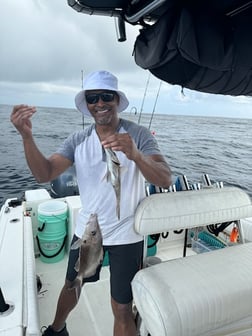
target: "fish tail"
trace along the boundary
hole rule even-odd
[[[117,202],[116,211],[118,219],[120,220],[120,204],[121,203]]]
[[[119,187],[116,191],[116,198],[117,202],[116,207],[116,211],[118,219],[120,220],[120,197],[121,199],[120,194],[120,184],[119,186]],[[118,182],[120,183],[120,181]]]

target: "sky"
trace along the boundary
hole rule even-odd
[[[119,81],[119,89],[125,92],[130,102],[128,110],[146,113],[157,113],[252,118],[252,98],[246,97],[234,97],[201,93],[185,89],[182,95],[181,87],[162,82],[159,92],[160,80],[137,66],[132,55],[136,38],[139,33],[139,27],[126,24],[126,30],[127,38],[126,42],[118,42],[115,29],[114,18],[82,14],[69,7],[66,0],[10,0],[1,2],[0,17],[0,104],[13,105],[23,103],[36,106],[75,108],[74,97],[81,90],[82,82],[82,71],[84,76],[93,71],[100,70],[107,70],[115,74]]]

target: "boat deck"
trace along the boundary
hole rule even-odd
[[[0,216],[1,221],[0,230],[0,265],[5,275],[1,282],[1,286],[7,302],[14,306],[14,310],[5,314],[0,324],[0,335],[21,336],[25,334],[31,336],[38,335],[40,327],[49,325],[54,318],[58,297],[64,282],[67,264],[67,251],[62,261],[51,263],[45,263],[39,257],[34,260],[34,253],[38,256],[38,250],[35,238],[38,226],[38,205],[47,198],[25,200],[27,201],[19,205],[14,204],[10,207],[8,199],[1,209]],[[243,233],[240,237],[246,241],[252,241],[252,215],[251,201],[236,189],[228,189],[218,190],[214,189],[195,193],[188,191],[184,194],[180,193],[168,193],[153,197],[149,197],[142,204],[136,216],[137,227],[140,233],[146,236],[158,232],[170,232],[168,238],[160,240],[157,245],[157,253],[154,255],[163,261],[183,257],[184,234],[177,234],[179,228],[191,228],[204,226],[207,220],[211,223],[222,223],[239,218],[244,218],[241,223]],[[102,268],[100,281],[92,284],[85,284],[78,305],[71,313],[67,321],[67,325],[70,335],[112,336],[113,332],[113,317],[110,304],[109,267],[106,266]],[[80,206],[79,197],[73,196],[64,199],[69,209],[68,236],[71,237],[74,231],[75,218],[78,213]],[[42,287],[37,299],[36,282],[36,274],[40,276]],[[212,208],[201,206],[202,196],[204,192],[206,204],[210,204]],[[183,207],[178,207],[177,199],[182,197]],[[191,249],[187,249],[187,255],[195,254]],[[69,240],[67,242],[65,251],[69,250]],[[155,205],[155,212],[153,212],[153,201]],[[213,198],[210,203],[207,198]],[[197,209],[201,209],[200,216]],[[215,198],[222,197],[221,201]],[[237,197],[232,197],[234,192]],[[141,332],[141,336],[147,335]]]
[[[71,335],[78,336],[88,335],[97,336],[111,336],[113,333],[113,317],[110,304],[110,299],[109,278],[110,274],[108,266],[104,266],[101,271],[100,280],[95,283],[89,283],[84,286],[77,306],[71,313],[67,321],[67,327]],[[51,323],[55,313],[57,301],[59,294],[64,282],[65,275],[67,264],[67,254],[64,259],[56,263],[50,264],[44,263],[38,257],[36,260],[37,273],[42,281],[42,287],[38,299],[40,315],[40,322],[41,326],[46,326]],[[182,240],[171,246],[167,247],[167,244],[159,244],[156,256],[162,260],[174,259],[182,256],[183,250]],[[195,254],[191,249],[187,249],[187,255]]]
[[[102,268],[101,275],[101,279],[95,283],[86,284],[83,288],[81,296],[77,306],[72,312],[68,319],[67,323],[68,329],[71,334],[76,336],[87,335],[97,336],[104,335],[112,335],[113,318],[110,306],[109,285],[109,269],[107,266]],[[67,255],[63,260],[57,263],[51,264],[47,264],[37,259],[36,261],[37,273],[40,277],[42,283],[42,287],[38,299],[40,315],[40,320],[41,326],[46,326],[51,323],[55,313],[57,301],[59,294],[64,282],[67,263]]]

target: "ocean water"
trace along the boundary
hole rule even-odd
[[[178,175],[186,175],[189,183],[201,182],[202,174],[208,174],[212,182],[223,182],[224,186],[237,186],[245,190],[252,198],[252,156],[251,152],[252,136],[252,119],[225,118],[193,116],[159,115],[155,114],[152,120],[150,114],[141,114],[140,123],[154,132],[163,153],[172,170],[174,181]],[[50,184],[38,184],[30,173],[25,160],[21,138],[10,121],[12,106],[0,105],[1,126],[0,141],[0,153],[1,157],[0,174],[0,207],[6,198],[21,197],[26,189],[50,188]],[[34,137],[41,151],[47,156],[51,154],[69,134],[86,126],[92,119],[83,120],[81,114],[74,109],[52,108],[46,108],[40,107],[32,120]],[[140,116],[128,113],[122,113],[122,117],[138,122]]]

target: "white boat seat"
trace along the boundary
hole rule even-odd
[[[152,336],[197,336],[252,335],[252,243],[246,243],[212,252],[169,261],[143,269],[136,274],[132,282],[132,286],[134,301],[146,328]]]
[[[203,226],[231,221],[236,221],[245,218],[252,217],[252,205],[250,197],[241,189],[233,187],[226,187],[221,189],[209,188],[205,189],[165,193],[155,194],[146,197],[140,204],[137,209],[135,216],[135,229],[139,234],[146,235],[175,230]]]
[[[252,242],[222,249],[212,252],[168,261],[143,269],[136,274],[132,282],[133,297],[137,308],[145,326],[152,336],[189,336],[252,335]],[[135,217],[135,230],[143,235],[147,235],[165,231],[190,228],[238,220],[252,216],[252,206],[250,197],[239,188],[227,187],[222,189],[213,188],[198,190],[156,194],[150,196],[143,200],[137,209]]]
[[[244,237],[246,242],[252,242],[252,217],[244,219],[241,222],[242,229]]]

